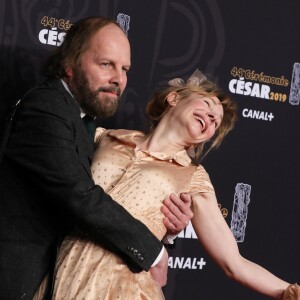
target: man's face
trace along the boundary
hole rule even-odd
[[[78,102],[83,112],[91,116],[107,117],[112,115],[116,112],[120,98],[127,84],[127,72],[130,67],[130,46],[127,38],[120,28],[113,24],[110,24],[101,29],[92,37],[88,49],[81,55],[79,65],[71,69],[67,69],[67,73],[69,77],[68,83],[76,101]]]

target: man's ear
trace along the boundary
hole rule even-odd
[[[176,99],[178,95],[177,92],[172,92],[168,94],[166,98],[167,101],[170,106],[172,107],[176,106],[177,102],[177,99]]]
[[[73,70],[71,67],[67,66],[64,67],[65,73],[67,76],[68,77],[73,77],[73,73],[74,75]]]

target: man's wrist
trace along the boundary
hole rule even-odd
[[[159,254],[156,259],[153,263],[151,267],[153,267],[158,264],[161,259],[162,259],[164,252],[165,251],[166,251],[164,246],[162,246],[162,248]]]

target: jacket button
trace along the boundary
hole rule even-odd
[[[144,260],[143,256],[139,253],[137,256],[140,261],[143,262],[144,262]]]

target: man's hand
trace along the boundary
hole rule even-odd
[[[169,197],[166,197],[163,201],[164,206],[160,209],[165,216],[163,221],[169,235],[177,235],[186,227],[193,216],[190,206],[191,206],[191,196],[186,193],[181,193],[179,197],[172,193]]]
[[[163,255],[161,259],[155,266],[150,268],[150,273],[155,281],[157,282],[160,287],[162,287],[166,285],[167,281],[168,263],[168,254],[165,248],[164,251]]]

